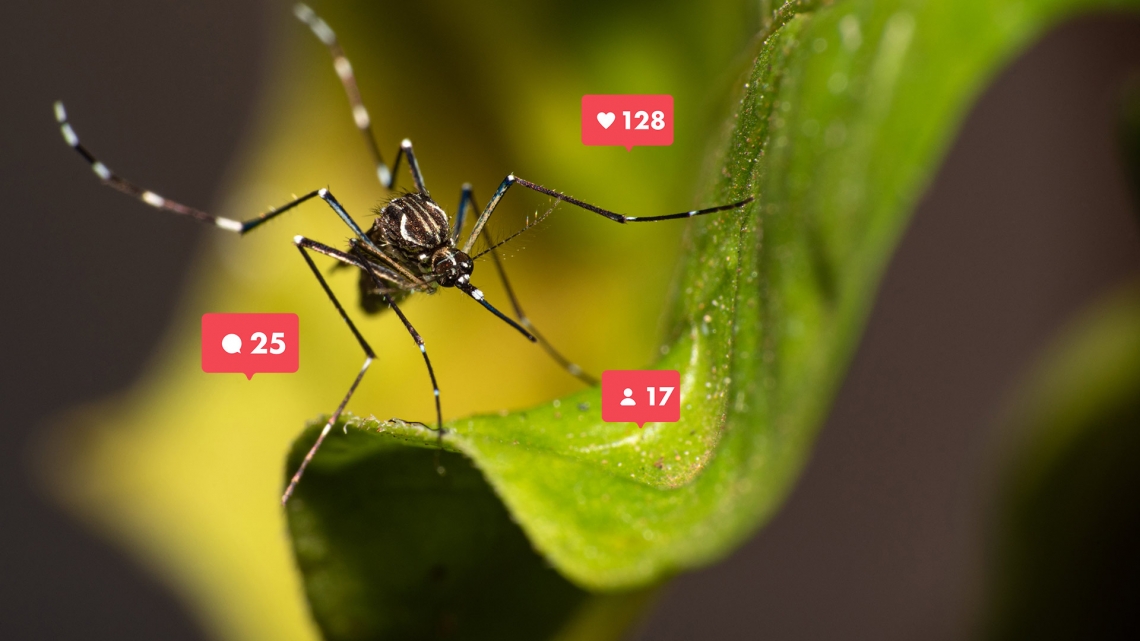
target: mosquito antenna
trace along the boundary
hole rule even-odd
[[[488,248],[478,253],[472,257],[472,260],[476,260],[480,257],[492,251],[543,222],[553,211],[561,201],[561,198],[556,198],[554,202],[549,209],[540,216],[536,216],[533,222],[527,222],[525,226],[520,230],[510,235],[506,238],[494,244]]]

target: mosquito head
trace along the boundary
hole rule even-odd
[[[469,255],[453,247],[444,246],[438,249],[432,254],[432,269],[438,284],[444,287],[452,287],[467,284],[473,270],[474,264]]]

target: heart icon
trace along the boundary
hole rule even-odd
[[[598,112],[597,117],[598,122],[602,125],[604,129],[608,129],[608,127],[612,125],[616,117],[614,113],[610,112]]]

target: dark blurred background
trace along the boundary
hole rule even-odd
[[[0,31],[3,125],[0,129],[0,188],[4,211],[2,371],[3,415],[0,432],[0,639],[203,639],[188,610],[120,550],[96,538],[50,503],[30,471],[32,440],[58,411],[124,389],[138,376],[170,318],[187,266],[206,229],[167,216],[154,216],[144,228],[121,214],[122,200],[101,198],[105,189],[95,180],[74,180],[75,158],[62,142],[51,111],[52,101],[63,98],[74,115],[82,114],[80,131],[102,131],[101,153],[115,158],[110,166],[129,166],[137,177],[198,203],[214,203],[232,155],[251,114],[266,53],[267,3],[208,0],[188,4],[139,1],[50,2],[8,0]]]
[[[1140,272],[1140,236],[1135,195],[1129,192],[1116,135],[1121,83],[1140,72],[1140,20],[1116,16],[1080,19],[1055,31],[1000,74],[971,112],[890,266],[861,346],[799,485],[775,520],[725,563],[677,579],[638,633],[638,639],[775,639],[804,638],[947,639],[968,636],[981,585],[985,502],[995,460],[990,454],[1010,394],[1065,322],[1098,294]],[[0,185],[5,213],[2,424],[0,441],[0,639],[203,639],[191,613],[125,554],[84,531],[45,498],[29,469],[29,445],[52,413],[124,389],[141,372],[167,324],[196,246],[207,230],[157,215],[143,229],[95,181],[75,182],[73,153],[62,144],[49,107],[59,97],[83,115],[81,131],[100,131],[101,150],[145,184],[158,182],[190,203],[215,203],[241,134],[248,126],[268,55],[268,21],[281,19],[281,3],[204,1],[178,6],[134,0],[45,3],[9,1],[0,39],[4,126],[0,130]]]

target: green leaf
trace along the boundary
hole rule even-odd
[[[305,574],[314,612],[327,639],[416,638],[449,638],[462,629],[465,638],[518,639],[549,638],[569,615],[585,606],[597,610],[589,594],[566,581],[535,552],[478,471],[464,457],[431,449],[408,447],[354,428],[345,438],[331,440],[309,469],[303,487],[290,505],[290,526],[301,568]],[[605,625],[580,638],[600,639],[623,629],[648,594],[644,591],[608,599]],[[312,440],[301,439],[296,459],[304,455]],[[446,475],[436,473],[437,466],[446,467]]]
[[[989,575],[987,627],[988,638],[1083,639],[1127,638],[1135,626],[1134,607],[1138,560],[1135,543],[1140,533],[1140,501],[1136,490],[1140,485],[1140,286],[1134,283],[1094,306],[1047,355],[1017,408],[1009,461],[1002,479],[998,522],[991,538],[996,541]]]
[[[474,597],[509,566],[491,560],[509,554],[518,563],[519,583],[500,589],[529,603],[559,598],[549,615],[569,612],[585,597],[539,571],[541,557],[575,585],[590,591],[618,591],[650,586],[678,572],[720,559],[773,515],[800,471],[863,328],[884,268],[925,185],[975,96],[1002,64],[1055,22],[1079,9],[1138,6],[1136,2],[1056,0],[792,2],[780,8],[759,38],[754,65],[740,84],[738,100],[704,203],[715,204],[755,196],[757,201],[743,209],[692,221],[661,358],[653,367],[681,370],[681,422],[637,426],[601,422],[598,390],[592,389],[522,412],[451,421],[441,447],[467,458],[442,457],[447,475],[433,479],[428,453],[407,446],[436,447],[436,435],[415,424],[356,419],[348,421],[349,438],[327,443],[287,511],[313,612],[329,638],[358,638],[350,631],[387,629],[411,602],[426,602],[420,623],[436,629],[447,616],[463,617],[458,594]],[[438,593],[427,586],[436,563],[454,557],[444,573],[457,581]],[[291,472],[315,436],[316,425],[297,440],[287,468]],[[507,510],[498,513],[489,493],[465,461],[471,461]],[[525,534],[538,554],[524,552],[508,518]],[[402,605],[377,612],[373,605],[389,601]]]

